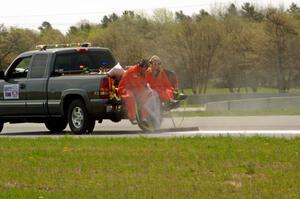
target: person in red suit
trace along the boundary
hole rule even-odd
[[[174,100],[174,88],[171,83],[165,71],[161,65],[161,61],[159,57],[155,55],[151,57],[149,61],[150,65],[146,72],[146,80],[149,84],[151,88],[157,92],[161,101],[164,102],[169,102],[173,100]]]
[[[147,68],[148,70],[149,65],[149,61],[144,59],[137,64],[133,66],[129,67],[129,69],[125,72],[120,81],[118,87],[118,94],[124,102],[127,110],[128,118],[133,124],[137,124],[136,115],[136,104],[141,104],[146,100],[148,91],[147,82],[145,76]]]

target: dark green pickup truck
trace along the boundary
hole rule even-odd
[[[0,71],[0,133],[3,128],[3,124],[7,122],[13,123],[30,122],[44,123],[51,133],[64,131],[68,123],[72,132],[78,134],[92,132],[94,128],[96,119],[100,122],[104,119],[110,119],[115,122],[120,121],[124,115],[119,104],[111,103],[110,97],[111,93],[111,79],[104,73],[99,73],[99,69],[106,71],[114,67],[117,63],[110,50],[106,48],[90,47],[75,47],[71,48],[62,48],[44,49],[26,52],[18,56],[7,69],[5,72]]]

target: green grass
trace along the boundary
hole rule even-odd
[[[0,145],[0,198],[135,198],[300,198],[300,139],[259,138],[261,137],[245,138],[218,137],[214,138],[189,138],[155,139],[146,138],[126,139],[122,138],[114,139],[74,139],[68,137],[61,139],[20,139],[0,138]]]

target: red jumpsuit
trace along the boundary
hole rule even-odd
[[[167,75],[163,69],[160,70],[156,76],[153,73],[152,69],[150,68],[148,68],[146,74],[146,79],[149,84],[151,88],[157,92],[161,100],[161,101],[165,102],[174,99],[174,94],[173,96],[174,89],[169,80]]]
[[[136,103],[143,103],[143,102],[146,97],[147,90],[148,90],[146,85],[147,83],[145,78],[141,74],[141,68],[138,64],[134,66],[130,67],[124,74],[118,86],[118,94],[122,99],[125,103],[127,110],[128,115],[128,119],[132,121],[136,119]]]

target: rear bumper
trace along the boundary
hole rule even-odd
[[[122,105],[114,105],[110,103],[109,102],[107,99],[93,99],[90,101],[90,105],[88,108],[89,113],[94,117],[98,119],[110,119],[115,120],[115,118],[120,118],[120,119],[124,118],[124,110],[122,109]]]

